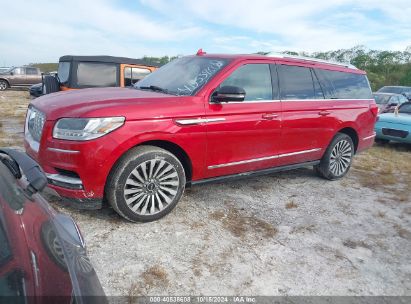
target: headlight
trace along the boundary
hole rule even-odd
[[[98,138],[103,136],[111,132],[120,127],[124,124],[125,118],[123,117],[108,117],[104,118],[63,118],[58,120],[53,130],[53,137],[57,139],[73,140],[82,141],[90,140]]]

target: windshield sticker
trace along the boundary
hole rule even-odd
[[[177,95],[190,95],[198,88],[202,86],[218,71],[224,66],[224,61],[215,60],[211,60],[208,64],[197,76],[197,77],[186,84],[181,88],[177,88]]]

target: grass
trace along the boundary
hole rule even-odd
[[[298,208],[298,205],[293,201],[291,201],[289,202],[285,205],[286,210],[287,209],[293,209]]]
[[[237,209],[231,206],[229,206],[227,211],[219,210],[212,213],[208,216],[213,220],[220,221],[225,229],[229,231],[233,235],[239,238],[244,239],[248,233],[253,233],[261,236],[265,238],[273,238],[277,233],[277,229],[271,224],[254,216],[245,215]]]
[[[158,265],[153,265],[145,270],[140,276],[141,279],[131,285],[128,294],[128,303],[134,303],[137,299],[134,297],[145,295],[149,289],[160,289],[165,290],[169,284],[168,275],[166,271],[162,266]]]
[[[381,190],[393,196],[392,198],[398,202],[410,202],[411,172],[411,146],[394,144],[390,144],[385,146],[375,145],[370,149],[363,153],[358,155],[353,164],[352,171],[354,176],[356,176],[362,186],[375,190]]]

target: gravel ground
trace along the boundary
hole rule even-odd
[[[173,212],[159,221],[146,224],[135,224],[125,221],[109,208],[97,211],[79,211],[53,204],[56,208],[73,216],[77,221],[85,237],[90,255],[107,295],[135,296],[140,295],[369,295],[411,295],[411,146],[376,146],[357,157],[350,173],[343,180],[331,182],[316,177],[311,169],[303,169],[245,180],[193,187],[187,191]],[[18,126],[10,135],[21,137],[21,118],[11,115],[0,114],[3,125],[0,129],[0,141],[4,144],[10,131],[5,130],[5,122],[13,120]],[[3,102],[15,95],[24,100],[24,92],[1,93],[1,113],[8,113]],[[15,139],[16,145],[20,145],[22,139]]]

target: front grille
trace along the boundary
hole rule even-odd
[[[385,135],[394,137],[405,138],[408,136],[409,132],[407,131],[392,129],[386,128],[382,128],[382,134]]]
[[[33,139],[38,142],[40,142],[44,125],[46,118],[45,114],[33,107],[30,107],[27,114],[27,127],[28,131]]]

